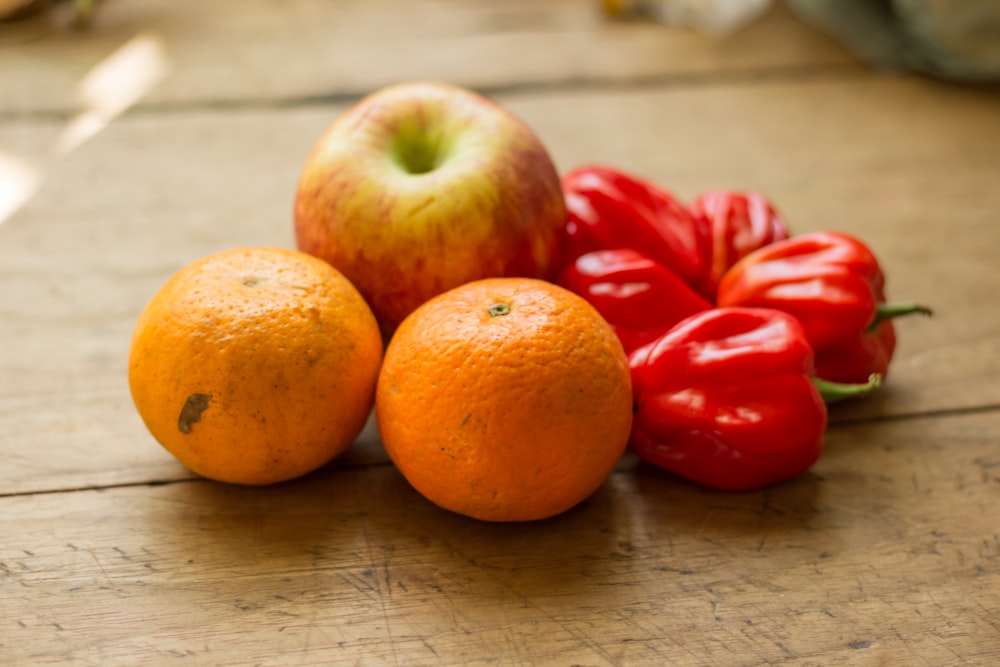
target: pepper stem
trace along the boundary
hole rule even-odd
[[[811,378],[813,384],[819,392],[825,403],[831,403],[850,398],[864,396],[876,390],[882,384],[882,376],[876,372],[870,375],[867,383],[844,383],[832,382],[815,377]]]
[[[883,322],[899,317],[916,313],[928,316],[933,314],[932,310],[928,307],[922,305],[909,303],[899,304],[878,303],[876,309],[876,313],[872,322],[868,328],[873,331]]]

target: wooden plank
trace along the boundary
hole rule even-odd
[[[295,0],[281,3],[239,0],[182,3],[165,0],[133,0],[103,4],[91,31],[81,34],[27,27],[0,34],[0,113],[63,112],[77,108],[76,85],[88,70],[138,33],[158,35],[167,50],[173,72],[144,103],[159,105],[183,105],[206,100],[219,104],[321,96],[359,95],[383,84],[413,79],[439,79],[480,88],[543,87],[552,83],[700,78],[713,75],[795,72],[812,68],[861,71],[841,49],[778,5],[765,19],[726,40],[714,41],[685,30],[647,23],[611,22],[601,16],[599,2],[587,0],[424,0],[417,2]]]
[[[708,492],[641,465],[617,472],[592,498],[564,515],[539,523],[505,525],[477,522],[440,510],[416,495],[391,465],[327,471],[273,488],[241,488],[200,481],[154,486],[0,498],[0,589],[0,661],[4,664],[386,664],[481,664],[499,660],[511,664],[833,665],[996,664],[1000,657],[1000,537],[994,511],[1000,498],[1000,411],[989,414],[836,427],[824,457],[811,473],[768,490],[739,494]]]
[[[868,240],[886,265],[894,298],[919,299],[939,309],[936,319],[900,322],[900,347],[888,387],[875,399],[834,411],[835,420],[1000,406],[1000,314],[988,307],[1000,286],[995,258],[1000,239],[994,213],[1000,209],[1000,134],[996,129],[1000,96],[907,79],[874,79],[861,82],[777,83],[681,90],[507,96],[501,99],[538,130],[563,170],[589,160],[617,164],[649,177],[687,197],[709,187],[752,187],[772,196],[798,232],[828,227],[853,232]],[[313,141],[342,106],[229,113],[141,114],[125,117],[51,169],[40,194],[0,228],[0,452],[0,491],[11,493],[183,478],[189,475],[151,441],[131,407],[124,376],[129,337],[139,310],[171,272],[198,256],[237,245],[292,245],[290,200],[302,161]],[[21,123],[0,126],[0,145],[34,158],[58,132],[58,123]],[[376,449],[361,448],[361,461],[382,456]]]

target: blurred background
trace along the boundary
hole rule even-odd
[[[35,191],[50,163],[70,153],[135,104],[154,112],[232,108],[297,107],[348,102],[383,84],[415,79],[442,79],[494,94],[627,88],[635,91],[764,78],[852,76],[864,67],[882,73],[915,72],[949,81],[972,84],[995,82],[1000,74],[1000,4],[990,0],[784,0],[419,0],[414,2],[297,0],[285,2],[220,0],[212,3],[151,0],[0,0],[0,123],[25,122],[38,125],[37,132],[0,135],[0,220],[9,216]]]

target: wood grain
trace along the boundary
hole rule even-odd
[[[814,70],[860,72],[851,58],[824,36],[796,20],[779,4],[767,18],[721,42],[651,23],[607,21],[599,11],[600,2],[584,0],[422,0],[418,2],[297,0],[278,3],[261,0],[225,0],[213,2],[176,2],[169,0],[130,0],[104,3],[90,32],[81,33],[31,28],[0,35],[0,51],[0,114],[56,114],[77,108],[76,83],[91,68],[136,34],[151,33],[163,40],[171,63],[171,76],[142,104],[184,106],[194,103],[271,105],[282,99],[357,96],[384,84],[414,79],[438,79],[479,88],[493,89],[667,81],[684,82],[718,75],[739,77],[794,76]]]
[[[487,664],[852,665],[993,664],[1000,660],[1000,539],[994,510],[1000,498],[1000,415],[996,414],[834,427],[826,454],[813,471],[787,484],[744,495],[708,492],[641,465],[620,470],[586,503],[553,520],[527,524],[487,524],[452,515],[419,498],[390,465],[327,471],[271,488],[243,488],[200,482],[0,498],[0,582],[4,603],[0,626],[0,661],[4,664]]]

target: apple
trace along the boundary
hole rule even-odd
[[[541,141],[523,121],[492,100],[461,87],[437,82],[417,82],[388,86],[369,95],[339,116],[315,144],[302,170],[294,201],[295,232],[298,248],[327,261],[347,276],[368,302],[387,338],[410,312],[431,297],[472,280],[502,276],[521,276],[553,280],[559,264],[566,224],[565,203],[557,170]]]

